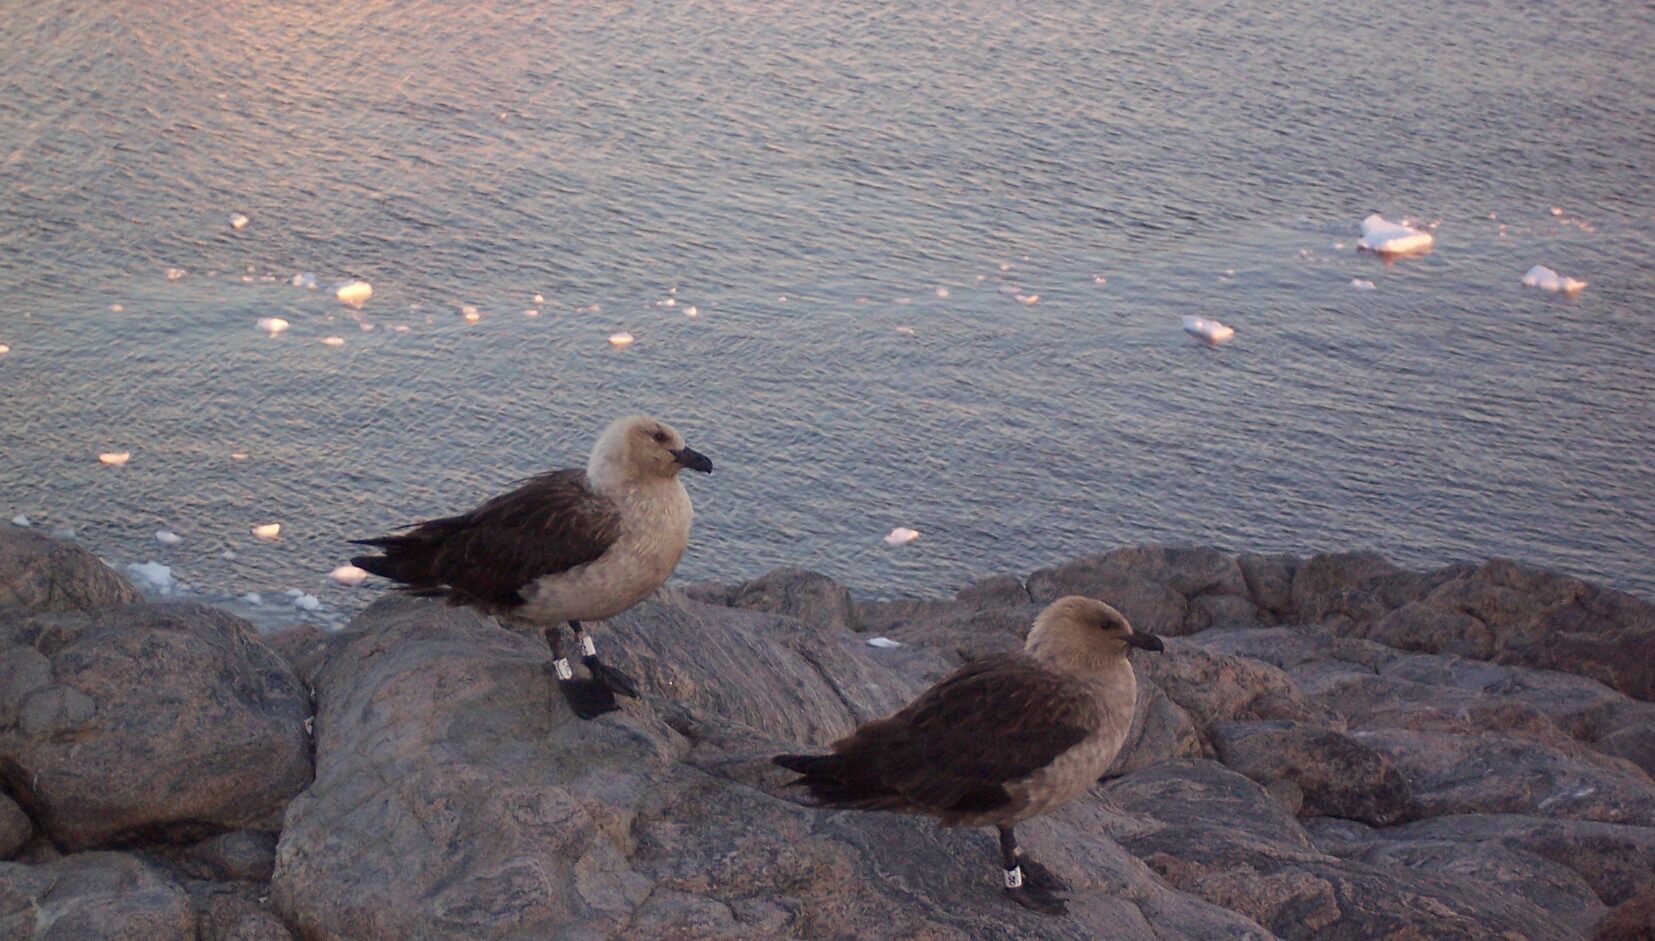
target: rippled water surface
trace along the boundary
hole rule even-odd
[[[791,563],[829,572],[868,596],[941,594],[977,577],[1147,540],[1293,553],[1368,547],[1414,567],[1505,554],[1655,597],[1655,271],[1649,247],[1655,234],[1655,9],[1645,4],[1417,3],[1404,10],[1313,2],[740,3],[108,2],[0,0],[0,383],[0,516],[63,529],[115,565],[156,560],[201,592],[265,593],[264,622],[291,618],[282,590],[314,591],[336,617],[373,596],[326,580],[353,537],[464,508],[531,472],[578,463],[608,417],[640,409],[668,417],[719,469],[689,482],[700,515],[681,578],[735,580]],[[1436,251],[1390,264],[1354,251],[1358,220],[1373,211],[1434,227]],[[1534,263],[1591,283],[1572,300],[1519,285]],[[1238,337],[1211,348],[1180,332],[1186,313],[1223,319]],[[376,294],[359,312],[338,304],[328,287],[350,277],[372,281]],[[899,550],[880,542],[897,525],[923,534]],[[249,526],[281,522],[281,541],[259,544]],[[276,338],[254,328],[269,315],[293,324]],[[103,451],[130,451],[126,467],[100,466]]]

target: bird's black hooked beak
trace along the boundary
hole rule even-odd
[[[674,457],[677,464],[685,468],[705,473],[711,473],[713,469],[712,461],[706,456],[687,446],[683,448],[669,451]]]
[[[1124,640],[1130,646],[1151,651],[1165,651],[1165,646],[1161,639],[1155,635],[1136,631],[1125,636]]]

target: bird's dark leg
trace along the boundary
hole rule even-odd
[[[1067,900],[1053,893],[1068,889],[1065,883],[1040,864],[1025,857],[1017,847],[1013,825],[1002,825],[998,828],[1005,893],[1015,902],[1034,911],[1051,915],[1061,915],[1067,912]]]
[[[553,658],[552,667],[559,682],[572,679],[573,675],[569,662],[561,653],[561,632],[557,625],[544,627],[544,635]]]
[[[583,664],[590,672],[594,679],[599,679],[614,693],[638,699],[639,692],[634,682],[622,672],[615,668],[601,662],[596,654],[594,642],[578,621],[569,621],[581,648]]]

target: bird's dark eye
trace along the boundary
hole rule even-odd
[[[661,431],[655,431],[652,436],[653,440],[658,443],[663,443],[667,441],[667,435]]]

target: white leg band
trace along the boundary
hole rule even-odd
[[[1010,889],[1020,889],[1023,885],[1023,874],[1020,866],[1013,866],[1015,867],[1003,871],[1005,888]]]
[[[582,655],[587,657],[596,656],[594,643],[589,635],[583,633],[581,636]]]
[[[565,658],[559,658],[555,660],[553,665],[559,680],[569,680],[573,678],[573,673],[568,660]]]

